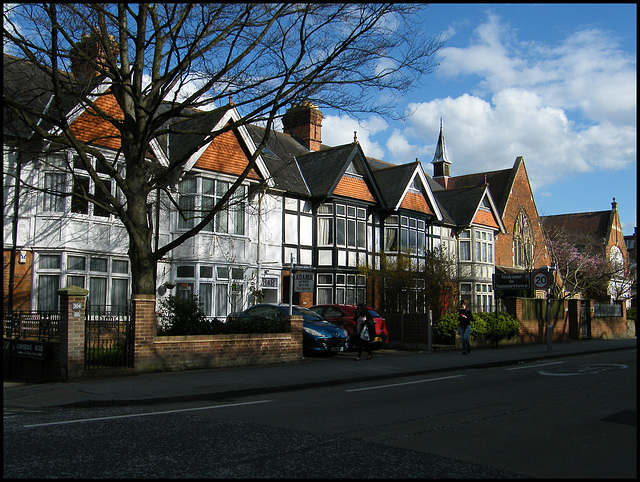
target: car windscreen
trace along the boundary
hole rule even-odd
[[[376,312],[372,310],[368,310],[369,314],[374,318],[381,318],[381,315],[380,315]]]
[[[298,315],[303,316],[304,319],[308,321],[315,320],[324,320],[324,318],[319,314],[306,308],[297,306],[292,308],[292,313]]]

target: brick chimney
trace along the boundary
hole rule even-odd
[[[291,108],[282,117],[284,134],[289,134],[312,151],[319,151],[321,146],[321,126],[323,115],[317,106],[311,102],[307,101],[297,104],[293,104]]]
[[[75,44],[70,50],[71,68],[72,73],[80,79],[87,80],[100,75],[96,64],[106,65],[107,58],[101,41],[95,33],[83,35],[81,40]],[[119,50],[113,36],[109,34],[108,40],[112,55],[116,55]]]

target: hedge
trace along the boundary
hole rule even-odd
[[[503,312],[496,313],[474,313],[471,325],[471,330],[470,337],[475,340],[483,340],[490,341],[496,348],[500,340],[510,339],[518,335],[520,329],[520,325],[519,321],[507,313]],[[458,314],[446,314],[434,322],[433,331],[434,343],[447,344],[455,344],[455,338],[458,328]]]

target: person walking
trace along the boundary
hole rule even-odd
[[[368,322],[368,311],[364,303],[360,303],[356,310],[356,333],[358,336],[358,356],[354,359],[358,362],[361,358],[363,350],[367,351],[368,355],[367,359],[372,359],[371,341],[375,336],[375,331],[371,332],[371,323]]]
[[[466,306],[466,301],[462,299],[461,306],[459,312],[459,332],[462,339],[462,354],[465,355],[471,353],[469,338],[471,326],[471,321],[473,321],[473,316],[470,310]]]

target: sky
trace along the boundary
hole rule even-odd
[[[432,161],[442,120],[452,176],[512,168],[518,155],[524,158],[539,216],[610,210],[615,197],[624,235],[633,234],[636,223],[636,185],[637,171],[636,136],[636,4],[430,4],[423,13],[425,34],[431,36],[441,34],[447,42],[438,53],[439,69],[425,80],[428,85],[416,89],[404,98],[401,107],[409,116],[396,122],[372,116],[359,122],[343,115],[323,110],[322,143],[333,146],[353,142],[354,130],[366,156],[398,164],[420,160],[426,173],[433,175]]]
[[[539,216],[610,210],[615,197],[624,235],[633,234],[636,223],[637,192],[636,105],[636,76],[637,4],[447,4],[430,4],[421,15],[425,36],[441,35],[446,44],[437,53],[438,68],[399,102],[398,109],[407,116],[398,122],[374,116],[357,119],[323,108],[322,143],[331,146],[352,143],[354,130],[366,156],[398,164],[420,160],[426,173],[433,175],[432,161],[442,121],[452,176],[511,168],[519,155],[524,158]]]

